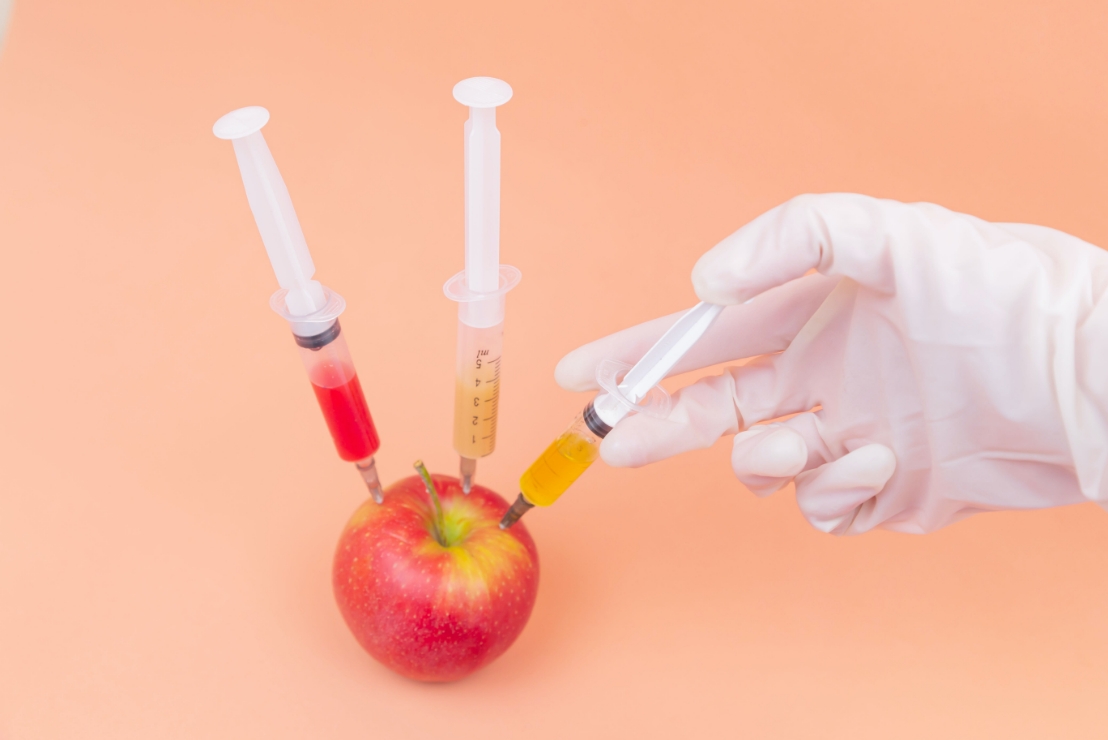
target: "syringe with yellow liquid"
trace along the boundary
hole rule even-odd
[[[464,127],[465,187],[465,269],[447,281],[443,288],[447,296],[458,303],[459,314],[455,388],[454,447],[460,457],[460,476],[464,492],[469,493],[475,475],[477,460],[492,453],[495,448],[499,402],[505,296],[520,280],[519,269],[499,263],[500,168],[500,135],[495,122],[496,107],[508,102],[512,95],[512,88],[504,81],[486,77],[476,77],[461,81],[452,89],[455,100],[469,107],[469,117]]]
[[[500,522],[500,529],[508,529],[534,506],[550,506],[561,496],[599,456],[600,443],[620,420],[632,412],[663,413],[668,406],[668,397],[659,393],[655,397],[665,401],[652,404],[643,404],[658,384],[707,330],[723,310],[722,306],[702,302],[684,314],[620,380],[610,365],[602,364],[598,378],[602,389],[559,437],[533,462],[520,478],[520,494]]]

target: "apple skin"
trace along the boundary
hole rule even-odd
[[[497,526],[509,504],[493,491],[476,484],[466,496],[457,478],[433,475],[444,514],[444,533],[452,546],[444,547],[434,538],[432,502],[419,476],[408,477],[387,488],[382,505],[368,499],[352,516],[340,537],[333,563],[333,587],[339,609],[358,642],[375,659],[404,676],[421,681],[442,682],[460,679],[497,658],[513,643],[526,625],[537,595],[539,575],[538,551],[522,522],[505,531]]]

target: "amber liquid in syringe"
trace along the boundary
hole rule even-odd
[[[454,432],[454,448],[461,457],[474,460],[491,454],[495,448],[500,382],[503,324],[485,328],[476,328],[460,324],[458,338],[459,344],[457,357]]]

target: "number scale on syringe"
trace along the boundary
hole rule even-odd
[[[459,347],[456,377],[454,447],[461,457],[477,459],[491,454],[495,448],[499,397],[503,324],[478,330],[464,325],[459,327]]]

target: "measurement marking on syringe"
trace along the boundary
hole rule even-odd
[[[455,449],[464,457],[474,459],[490,454],[495,446],[499,400],[500,371],[502,366],[499,327],[485,335],[483,330],[472,331],[469,327],[462,325],[459,331],[464,332],[463,345],[460,349],[456,396],[455,433]]]

